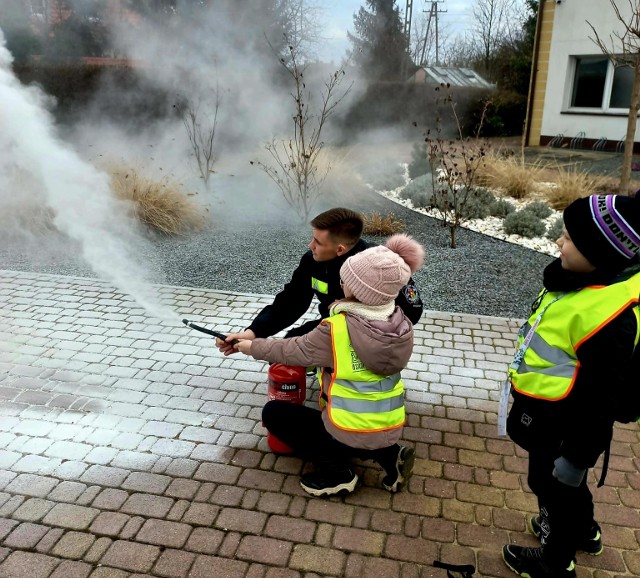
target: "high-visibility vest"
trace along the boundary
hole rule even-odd
[[[320,404],[327,411],[331,422],[341,430],[359,432],[371,432],[395,429],[402,426],[405,421],[404,396],[404,386],[399,372],[389,376],[377,375],[366,368],[354,350],[348,332],[346,317],[342,312],[322,320],[330,325],[334,363],[327,391],[320,390]],[[322,385],[327,368],[320,370],[319,380]]]
[[[549,304],[562,294],[557,292],[548,292],[541,301],[538,310],[532,314],[520,332],[518,346],[520,346],[538,316],[538,311],[545,311],[518,368],[510,367],[509,373],[513,387],[516,391],[528,396],[553,401],[563,399],[571,392],[580,366],[576,352],[580,345],[628,307],[632,307],[637,323],[635,342],[636,346],[640,338],[640,318],[638,308],[640,292],[640,272],[626,280],[606,286],[591,286],[562,295],[555,303]]]

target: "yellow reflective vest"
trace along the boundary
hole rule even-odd
[[[512,385],[515,390],[530,397],[554,401],[563,399],[571,392],[580,367],[576,352],[580,345],[626,309],[632,306],[637,322],[635,341],[636,346],[640,338],[640,322],[638,308],[640,292],[640,272],[627,279],[607,286],[592,286],[562,295],[557,292],[548,292],[543,298],[537,311],[533,313],[520,332],[518,347],[522,344],[541,311],[545,311],[533,335],[521,363],[515,368],[513,363],[509,370]]]
[[[327,411],[331,422],[342,430],[358,432],[371,432],[395,429],[402,426],[405,421],[404,396],[404,386],[399,372],[390,376],[380,376],[368,370],[363,364],[354,350],[349,336],[345,314],[339,313],[323,320],[330,325],[334,363],[327,390],[321,387],[320,396],[320,406]],[[319,382],[324,385],[327,368],[323,368],[319,373]]]

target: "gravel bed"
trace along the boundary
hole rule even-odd
[[[465,229],[458,230],[458,248],[450,249],[448,230],[437,220],[402,207],[374,193],[344,204],[363,211],[392,211],[405,222],[407,232],[424,244],[427,250],[427,265],[415,275],[426,308],[430,310],[520,318],[524,317],[541,284],[542,269],[553,259],[547,255]],[[310,227],[293,224],[274,226],[255,218],[249,226],[244,219],[229,216],[225,223],[188,237],[156,239],[145,248],[137,249],[139,260],[154,274],[153,281],[172,285],[249,293],[276,294],[289,278],[310,239]],[[66,242],[35,241],[31,243],[17,243],[3,242],[0,246],[0,269],[19,270],[94,277],[95,273],[78,257],[80,250]],[[378,242],[382,240],[368,237],[370,241]]]

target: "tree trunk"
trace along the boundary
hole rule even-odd
[[[634,145],[638,114],[640,107],[640,55],[638,55],[635,62],[633,83],[629,113],[623,160],[621,170],[621,174],[619,192],[621,194],[629,194],[629,189]]]
[[[456,232],[457,226],[453,224],[449,224],[450,238],[450,248],[456,249]]]

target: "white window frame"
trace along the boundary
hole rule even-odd
[[[612,59],[608,58],[608,62],[603,91],[603,103],[601,107],[576,107],[571,104],[575,82],[575,78],[578,60],[601,60],[608,57],[601,55],[574,55],[570,57],[570,65],[568,68],[568,73],[565,110],[571,112],[591,114],[614,115],[628,114],[629,108],[610,107],[608,103],[610,102],[613,84],[615,69]]]

